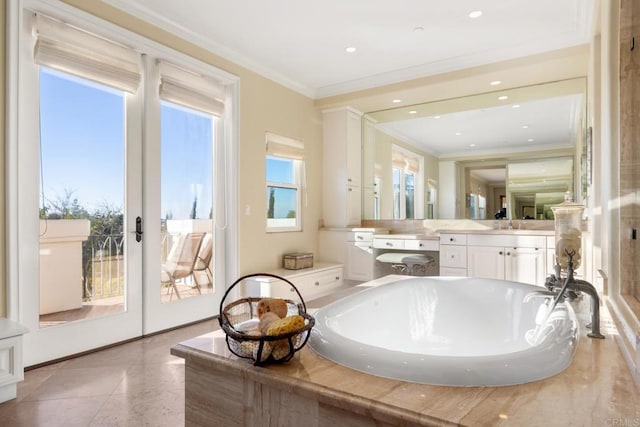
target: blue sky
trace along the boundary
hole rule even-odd
[[[123,97],[114,91],[101,91],[60,77],[48,72],[41,72],[41,142],[44,189],[46,200],[57,200],[65,195],[65,191],[71,191],[80,204],[91,211],[106,202],[113,206],[122,206],[124,182],[123,149],[123,124],[124,106]],[[97,112],[95,105],[100,106]]]
[[[97,85],[81,84],[75,79],[44,70],[41,74],[41,129],[44,189],[46,200],[56,200],[64,197],[66,191],[71,191],[80,204],[91,212],[105,204],[114,207],[122,207],[124,198],[124,96],[120,93]],[[162,103],[163,125],[161,129],[162,197],[161,217],[171,212],[175,220],[189,218],[194,197],[198,197],[197,212],[199,218],[207,218],[212,207],[211,188],[212,164],[211,140],[212,136],[212,117],[187,111],[181,107]]]
[[[266,164],[267,175],[266,180],[273,183],[287,183],[292,184],[294,181],[294,176],[293,165],[291,161],[271,157],[267,157]],[[275,195],[274,218],[286,218],[289,210],[296,210],[295,191],[288,189],[276,188]],[[268,210],[269,196],[269,190],[267,187],[266,197]]]

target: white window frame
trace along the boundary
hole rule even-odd
[[[265,224],[267,233],[278,232],[295,232],[302,231],[302,200],[305,196],[306,182],[305,176],[304,149],[305,145],[303,141],[284,136],[278,135],[267,131],[265,134],[265,178],[266,183],[265,190],[271,187],[296,190],[296,213],[295,224],[291,225],[285,224],[277,224],[271,225],[268,216],[268,201],[266,202],[265,211]],[[293,168],[293,183],[274,182],[266,180],[268,173],[268,160],[269,158],[285,161],[291,161]]]
[[[266,190],[270,187],[282,188],[287,189],[291,189],[296,191],[296,212],[295,225],[291,226],[284,226],[270,225],[270,219],[266,217],[266,230],[268,233],[281,232],[297,232],[302,231],[302,199],[303,195],[302,180],[302,172],[304,160],[298,160],[279,156],[267,155],[265,161],[266,166],[266,159],[271,158],[283,161],[288,161],[292,162],[293,168],[293,183],[287,183],[270,181],[266,181]]]

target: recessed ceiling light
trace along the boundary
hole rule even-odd
[[[508,99],[508,96],[504,95],[500,96],[499,95],[498,100],[504,100]]]
[[[420,26],[415,26],[417,27],[414,27],[413,31],[416,32],[420,32],[424,31],[424,27]]]
[[[523,129],[527,129],[530,127],[527,125],[523,125],[522,127]]]
[[[418,112],[416,110],[412,110],[407,113],[411,114],[415,114]]]
[[[483,12],[479,10],[475,11],[470,12],[468,16],[473,19],[477,18],[481,16],[482,16]]]
[[[457,136],[459,136],[463,133],[459,132],[456,132],[455,135]]]
[[[526,141],[531,142],[535,141],[534,140],[533,138],[530,138]]]
[[[434,119],[439,119],[442,117],[440,116],[434,116]]]
[[[392,103],[400,103],[401,101],[401,99],[394,99],[393,98]]]
[[[351,46],[346,48],[345,47],[345,51],[348,53],[353,53],[357,51],[356,47]]]
[[[473,143],[472,143],[468,145],[470,146],[468,147],[474,147],[477,145]]]
[[[500,85],[501,83],[501,81],[499,80],[494,80],[496,81],[491,81],[490,84],[492,86]]]
[[[514,108],[520,108],[520,105],[519,104],[515,104],[511,107]]]

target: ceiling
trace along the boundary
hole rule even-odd
[[[313,98],[319,98],[501,61],[588,43],[590,37],[593,0],[459,0],[453,1],[431,0],[321,0],[274,0],[262,1],[240,0],[102,0],[126,12],[181,36],[224,57]],[[470,18],[468,14],[479,10],[483,13],[479,18]],[[352,54],[345,51],[349,46],[357,49]]]
[[[591,38],[593,0],[459,0],[453,1],[431,0],[325,0],[321,1],[295,0],[250,1],[246,0],[102,0],[113,6],[182,37],[223,57],[316,100],[361,90],[586,44]],[[521,106],[517,112],[509,105],[442,115],[439,124],[428,118],[386,124],[389,129],[410,144],[438,156],[453,156],[469,150],[469,145],[475,143],[477,153],[500,151],[509,146],[516,151],[532,145],[530,138],[541,144],[565,140],[575,124],[576,97],[566,96]],[[485,130],[501,130],[500,138],[490,137],[492,146],[482,138]],[[444,135],[452,129],[442,124],[456,122],[461,135]],[[481,16],[471,19],[470,12],[481,11]],[[522,130],[523,125],[529,125],[529,133]],[[514,126],[513,130],[507,129],[507,122]],[[349,47],[355,48],[355,52],[346,52]]]

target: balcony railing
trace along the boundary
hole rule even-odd
[[[122,234],[112,235],[98,235],[92,234],[83,245],[83,263],[84,267],[83,276],[85,277],[83,298],[85,301],[115,297],[124,295],[125,285],[124,239]],[[162,233],[161,240],[161,255],[164,262],[169,249],[170,241],[168,233]]]
[[[122,234],[116,235],[90,235],[88,239],[84,244],[83,256],[84,276],[85,277],[84,300],[102,299],[124,295],[125,285],[124,244],[124,239]]]

